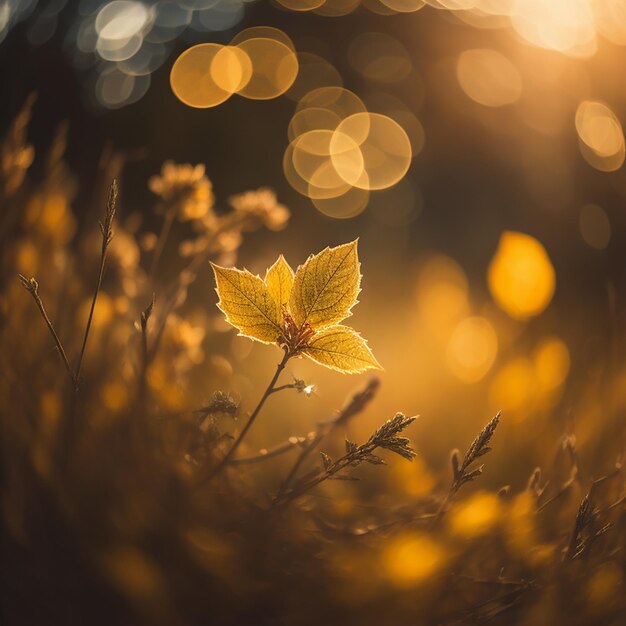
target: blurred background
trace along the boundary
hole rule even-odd
[[[428,447],[421,452],[435,464],[448,443],[451,426],[461,438],[497,409],[503,409],[514,445],[525,446],[524,437],[543,437],[552,446],[557,432],[596,423],[622,403],[618,382],[624,374],[623,350],[625,215],[624,139],[621,125],[626,99],[622,75],[626,53],[626,3],[615,0],[528,1],[444,0],[427,3],[417,0],[243,2],[239,0],[166,0],[154,3],[131,2],[4,0],[0,8],[3,135],[30,93],[37,92],[28,137],[36,153],[49,149],[59,124],[68,122],[66,159],[78,182],[72,204],[80,226],[92,219],[95,183],[105,150],[122,156],[122,213],[140,212],[151,227],[154,198],[146,182],[167,161],[204,165],[220,207],[228,196],[243,189],[270,186],[292,213],[286,230],[253,233],[241,250],[240,263],[260,274],[281,251],[294,266],[322,247],[360,238],[364,290],[354,320],[385,368],[379,413],[400,409],[423,416],[415,430],[428,433]],[[305,101],[310,91],[335,88],[329,99],[337,102],[343,87],[355,96],[341,114],[378,113],[397,122],[406,133],[381,171],[383,189],[368,189],[368,183],[320,196],[293,182],[293,139],[307,131],[312,138],[333,134],[319,112],[327,105]],[[251,26],[270,26],[261,41],[286,35],[276,58],[295,61],[295,70],[277,78],[268,96],[214,98],[209,86],[192,107],[183,87],[177,98],[173,64],[182,53],[197,44],[226,44]],[[275,353],[227,333],[234,354],[232,391],[247,396],[262,384]],[[303,362],[295,373],[316,383],[320,392],[295,419],[304,430],[314,414],[331,413],[351,383]],[[195,303],[210,311],[214,301],[209,271],[201,271]],[[295,424],[274,420],[275,437],[291,432]],[[35,160],[30,175],[43,177],[42,161]],[[383,122],[377,132],[394,140]],[[315,158],[296,141],[300,156]],[[175,246],[165,251],[164,259],[177,255]]]
[[[595,478],[608,470],[624,447],[626,271],[626,178],[623,124],[626,114],[626,0],[158,0],[0,0],[0,133],[7,145],[2,154],[3,315],[7,370],[42,361],[41,393],[23,404],[37,416],[23,441],[36,441],[34,467],[45,476],[50,462],[39,447],[60,421],[59,364],[35,308],[13,278],[17,272],[38,277],[65,339],[86,319],[99,246],[97,229],[111,177],[119,177],[120,193],[114,253],[99,302],[86,364],[86,391],[93,420],[105,430],[130,406],[140,335],[133,325],[156,292],[156,311],[171,301],[170,282],[179,280],[163,342],[164,356],[151,365],[147,376],[155,402],[166,413],[201,407],[216,389],[231,393],[249,412],[281,357],[278,349],[235,336],[217,309],[213,277],[204,257],[204,245],[215,260],[263,274],[281,252],[294,268],[314,252],[358,238],[363,279],[360,300],[349,323],[364,335],[382,366],[380,392],[366,412],[347,427],[350,440],[361,441],[397,411],[421,415],[408,432],[419,455],[412,465],[399,458],[368,479],[384,486],[380,493],[409,501],[449,484],[449,449],[466,446],[498,409],[504,413],[481,487],[523,489],[534,466],[548,464],[562,434],[575,435],[580,475]],[[272,399],[241,450],[245,455],[313,430],[318,420],[330,419],[368,376],[343,376],[300,359],[290,362],[287,373],[313,386],[309,396],[283,394]],[[254,478],[271,491],[288,465],[279,461]],[[337,516],[351,511],[343,484],[332,484]],[[3,390],[5,403],[28,377],[6,375]],[[188,259],[199,260],[191,279],[180,277]],[[356,488],[364,502],[372,497],[366,486]],[[22,335],[16,329],[29,318],[31,331]],[[431,575],[426,565],[414,580]]]
[[[287,228],[278,232],[252,232],[240,252],[240,263],[260,274],[281,251],[295,267],[311,252],[358,237],[364,281],[353,325],[364,333],[385,369],[376,414],[399,410],[423,415],[416,427],[417,447],[430,463],[439,464],[452,432],[461,440],[498,408],[507,416],[504,427],[513,447],[525,447],[527,438],[542,439],[549,448],[561,431],[576,430],[582,438],[623,404],[623,337],[626,228],[623,119],[626,91],[621,77],[626,57],[626,3],[615,0],[504,0],[409,0],[244,2],[240,0],[165,0],[158,2],[4,0],[0,6],[1,119],[3,135],[29,95],[36,92],[28,138],[36,153],[49,150],[59,124],[68,122],[66,161],[78,180],[71,205],[80,227],[90,226],[103,154],[115,153],[122,160],[122,214],[140,213],[148,229],[156,229],[153,194],[146,183],[166,161],[204,165],[219,208],[233,192],[269,185],[292,214]],[[379,184],[345,184],[335,193],[315,195],[316,185],[293,169],[297,156],[312,173],[324,159],[299,140],[304,132],[324,143],[332,133],[323,112],[337,116],[378,114],[375,141],[389,139]],[[286,65],[266,95],[208,86],[199,95],[172,70],[178,56],[181,75],[185,51],[198,44],[225,46],[242,30],[241,41],[255,37],[246,57],[261,65],[264,53]],[[294,373],[314,383],[319,391],[294,418],[270,420],[256,432],[261,442],[310,427],[314,415],[330,414],[353,383],[303,362],[294,365]],[[227,361],[231,392],[253,397],[276,356],[272,349],[248,342],[226,331],[218,350]],[[193,303],[213,315],[212,277],[201,270]],[[44,176],[43,160],[35,160],[29,173],[36,179]],[[597,434],[606,446],[621,446],[620,438]],[[164,260],[176,263],[176,245],[164,250]],[[245,31],[255,26],[270,26],[266,32]],[[316,102],[314,89],[332,104]]]

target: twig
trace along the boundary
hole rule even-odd
[[[233,456],[241,444],[247,433],[258,416],[266,401],[271,394],[278,379],[292,354],[285,348],[283,359],[278,365],[273,377],[258,403],[243,428],[226,454],[218,464],[214,467],[206,478],[201,480],[200,483],[204,483],[207,480],[209,480],[221,472],[231,460]]]
[[[500,421],[501,412],[498,412],[481,431],[473,441],[465,455],[461,464],[459,464],[459,452],[457,449],[453,450],[450,457],[453,475],[453,479],[449,490],[439,508],[434,519],[435,523],[444,515],[447,505],[451,499],[463,485],[474,480],[483,473],[483,464],[472,470],[470,468],[477,459],[488,453],[491,449],[488,445]]]
[[[75,381],[75,389],[78,390],[83,360],[89,335],[98,296],[101,286],[105,270],[106,256],[108,247],[113,237],[112,225],[116,210],[116,206],[118,194],[118,185],[115,179],[111,183],[104,220],[100,224],[100,229],[102,234],[101,257],[98,278],[91,304],[80,353],[76,370]]]
[[[319,424],[317,431],[308,446],[303,449],[282,484],[275,498],[274,503],[278,502],[284,495],[295,478],[301,466],[308,457],[319,445],[324,437],[328,436],[338,427],[343,425],[351,418],[355,415],[363,411],[374,397],[380,385],[380,380],[377,378],[372,378],[367,384],[365,388],[353,396],[348,403],[335,418],[326,422]]]
[[[23,287],[31,294],[54,340],[57,349],[62,359],[66,369],[75,388],[76,386],[76,376],[70,364],[60,339],[46,311],[42,300],[38,293],[38,283],[34,277],[28,279],[19,273],[19,278]]]
[[[151,302],[145,310],[141,314],[140,322],[142,337],[142,363],[140,379],[140,398],[145,399],[147,387],[147,372],[149,364],[148,357],[148,350],[147,327],[148,323],[153,311],[155,303],[155,294],[153,293]]]
[[[294,436],[270,449],[262,449],[255,455],[230,460],[230,465],[248,465],[274,458],[287,452],[296,447],[306,445],[307,437],[298,437]]]
[[[386,449],[395,453],[408,460],[412,460],[416,455],[407,438],[397,436],[417,418],[415,417],[407,417],[401,413],[397,413],[394,417],[387,421],[370,437],[366,443],[359,446],[346,439],[346,453],[336,461],[332,461],[329,456],[321,452],[324,465],[323,470],[318,471],[316,476],[309,480],[303,479],[281,497],[274,500],[273,506],[285,505],[299,497],[325,480],[336,478],[347,478],[339,474],[349,467],[354,467],[364,462],[376,465],[385,464],[385,460],[372,453],[378,448]]]
[[[284,390],[293,389],[297,390],[300,393],[304,393],[308,395],[312,392],[314,388],[313,385],[308,385],[302,380],[294,377],[294,382],[275,387],[272,391],[272,393],[276,393]]]

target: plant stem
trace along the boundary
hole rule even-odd
[[[278,379],[291,355],[289,351],[285,350],[283,358],[279,364],[273,377],[261,398],[240,433],[235,440],[233,444],[221,461],[212,471],[209,476],[210,479],[221,472],[230,461],[258,416],[268,398],[272,393]]]
[[[94,312],[104,273],[105,261],[105,255],[102,254],[98,278],[91,304],[82,344],[77,366],[75,382],[76,391],[78,389],[82,365],[90,330],[93,320]]]
[[[309,480],[304,480],[301,484],[297,485],[282,495],[277,496],[271,506],[283,506],[303,495],[319,484],[332,477],[339,472],[350,466],[354,460],[354,453],[350,452],[340,458],[329,468],[321,471],[314,477]],[[370,453],[376,449],[377,444],[367,444],[361,448],[361,452]]]
[[[91,304],[82,344],[75,375],[75,391],[78,391],[83,360],[92,323],[96,304],[99,292],[101,287],[105,269],[107,250],[113,236],[112,224],[115,215],[118,192],[118,187],[117,182],[114,178],[110,187],[104,221],[100,223],[100,227],[102,235],[102,242],[100,260],[100,264],[98,278]]]
[[[142,349],[142,357],[140,377],[140,399],[142,403],[146,401],[147,383],[147,372],[149,364],[149,354],[148,347],[147,326],[155,304],[155,294],[153,293],[151,302],[141,315],[141,327],[142,339],[141,343]]]
[[[61,356],[65,366],[74,386],[76,386],[76,376],[70,364],[60,339],[46,311],[42,300],[38,293],[38,286],[37,282],[34,278],[28,279],[21,275],[19,277],[23,285],[32,296],[52,336],[58,351]]]
[[[345,424],[350,418],[364,410],[364,409],[375,396],[380,385],[379,378],[372,378],[367,384],[365,388],[354,395],[338,415],[328,422],[320,423],[314,436],[310,442],[302,451],[296,460],[280,488],[274,499],[273,504],[277,503],[284,497],[297,475],[303,463],[318,446],[325,437],[330,435],[339,427]]]
[[[255,455],[233,459],[230,462],[231,465],[246,465],[264,461],[277,457],[289,451],[295,447],[304,445],[306,438],[304,437],[291,437],[290,439],[269,449],[265,449],[260,451]]]
[[[318,431],[311,442],[302,451],[292,466],[287,476],[283,482],[277,494],[274,499],[273,504],[278,503],[284,496],[287,492],[301,467],[304,462],[317,447],[321,441],[324,435]]]

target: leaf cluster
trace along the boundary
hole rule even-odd
[[[381,368],[366,342],[354,329],[338,323],[351,315],[351,310],[357,302],[361,278],[356,241],[332,248],[328,248],[311,257],[294,272],[282,255],[267,271],[264,279],[245,270],[227,268],[212,264],[219,297],[218,305],[231,325],[239,330],[239,334],[264,343],[277,345],[284,349],[288,357],[304,356],[326,367],[344,373],[356,373]]]

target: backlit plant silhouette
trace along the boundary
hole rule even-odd
[[[294,357],[305,356],[326,367],[344,373],[356,373],[381,368],[364,339],[355,331],[339,323],[351,315],[351,310],[356,303],[361,281],[356,241],[327,249],[311,257],[294,272],[282,254],[267,271],[264,280],[248,271],[212,265],[217,284],[218,304],[229,323],[239,330],[241,335],[264,343],[277,345],[283,349],[284,355],[268,387],[241,432],[216,470],[221,469],[232,457],[261,410],[266,400],[274,391],[278,378],[289,360]]]
[[[419,457],[405,434],[416,418],[399,412],[383,423],[376,415],[381,379],[368,377],[335,412],[332,400],[326,417],[300,412],[299,396],[274,416],[283,433],[277,444],[259,449],[241,443],[269,397],[289,389],[308,396],[313,386],[298,379],[278,382],[287,364],[304,358],[340,373],[368,372],[381,367],[363,338],[343,322],[355,306],[361,280],[356,241],[316,253],[294,272],[281,255],[262,278],[232,267],[250,228],[283,228],[290,213],[266,187],[229,198],[227,207],[214,208],[212,186],[202,166],[167,163],[149,185],[157,198],[158,234],[128,207],[122,174],[114,158],[97,185],[102,233],[95,215],[78,222],[72,210],[75,182],[63,160],[64,128],[57,134],[41,180],[28,172],[35,155],[26,138],[31,98],[0,148],[0,260],[0,469],[3,477],[0,515],[3,522],[1,612],[11,626],[70,624],[156,626],[268,624],[370,626],[383,624],[614,625],[624,623],[626,501],[622,455],[616,459],[608,446],[623,433],[623,404],[590,426],[581,419],[580,438],[567,431],[546,461],[547,428],[535,431],[507,411],[468,427],[466,418],[482,418],[475,407],[455,407],[442,430],[428,407],[417,432]],[[252,384],[240,385],[231,363],[241,357],[223,332],[222,314],[205,301],[213,282],[211,260],[222,312],[239,333],[283,353],[275,373],[254,409],[245,416]],[[397,363],[390,362],[387,376],[394,410],[399,386],[424,373],[408,368],[407,377],[397,381]],[[446,475],[441,444],[467,451],[452,450]],[[378,302],[381,328],[389,326],[383,302]],[[375,342],[394,360],[381,332]],[[328,399],[322,381],[318,399]],[[228,434],[242,419],[238,436]],[[623,371],[607,383],[623,382]]]

